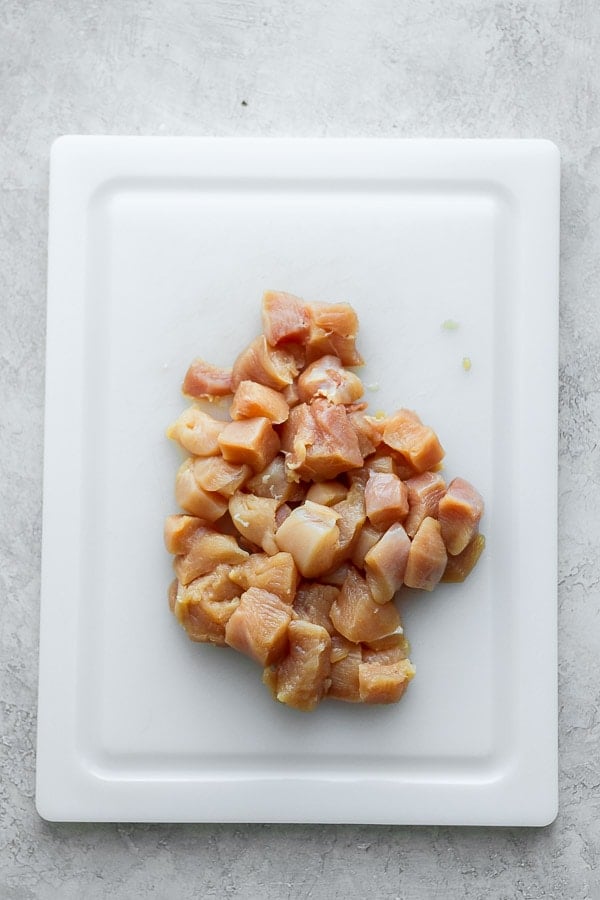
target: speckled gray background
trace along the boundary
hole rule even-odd
[[[304,898],[532,898],[600,899],[599,645],[600,452],[598,447],[600,310],[600,5],[594,0],[243,0],[0,0],[0,363],[2,394],[0,457],[1,475],[0,898],[30,898],[185,897]],[[560,814],[555,824],[545,829],[499,829],[359,827],[48,825],[38,819],[33,802],[34,783],[44,365],[48,150],[52,139],[63,133],[547,137],[557,142],[563,158],[561,288],[560,528]]]

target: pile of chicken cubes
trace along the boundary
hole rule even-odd
[[[310,711],[325,697],[351,702],[382,703],[398,702],[415,673],[393,596],[403,586],[430,591],[441,581],[462,581],[476,564],[485,543],[478,530],[484,503],[475,488],[459,477],[447,485],[440,471],[444,452],[436,434],[411,411],[403,408],[389,416],[368,414],[360,378],[351,370],[364,362],[355,347],[359,320],[347,303],[307,303],[289,293],[268,291],[261,301],[264,332],[242,351],[229,370],[195,359],[184,378],[183,394],[197,402],[184,411],[166,432],[188,455],[176,475],[176,501],[184,512],[166,518],[165,545],[174,556],[175,579],[169,590],[170,607],[192,640],[230,647],[250,656],[263,668],[263,680],[279,702]],[[208,402],[229,403],[228,420],[210,415]]]

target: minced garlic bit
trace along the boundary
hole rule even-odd
[[[459,328],[459,324],[456,320],[448,319],[442,323],[442,329],[446,331],[454,331]]]
[[[467,372],[471,370],[472,366],[471,359],[468,357],[463,357],[462,364],[462,366],[465,372]]]

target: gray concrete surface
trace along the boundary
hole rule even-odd
[[[0,457],[0,576],[2,587],[0,622],[0,897],[21,900],[36,898],[184,897],[303,898],[557,898],[600,898],[599,648],[600,640],[598,548],[600,541],[600,380],[598,371],[600,334],[600,7],[595,0],[227,0],[0,0],[0,367],[2,391]],[[51,140],[62,133],[548,137],[559,145],[563,160],[561,286],[560,525],[560,815],[546,830],[358,827],[47,825],[34,812],[34,789],[44,362],[48,152]]]

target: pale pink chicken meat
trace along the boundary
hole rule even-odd
[[[409,644],[403,633],[395,633],[378,640],[362,644],[362,662],[388,665],[396,663],[408,657],[409,649]]]
[[[351,556],[352,563],[358,568],[364,568],[364,563],[365,557],[368,552],[380,539],[385,529],[375,527],[368,522],[366,522],[361,529],[353,548]]]
[[[292,294],[281,291],[268,290],[263,294],[262,303],[262,319],[265,337],[268,343],[273,347],[290,342],[303,344],[308,337],[310,330],[310,323],[309,314],[304,301]]]
[[[246,485],[246,489],[257,496],[275,499],[281,504],[288,502],[298,502],[304,499],[307,487],[287,478],[284,455],[279,453],[263,470],[249,479]]]
[[[348,421],[343,404],[330,404],[324,400],[316,400],[310,405],[303,403],[291,409],[289,418],[282,428],[281,445],[286,455],[286,468],[291,475],[301,479],[318,481],[334,479],[337,475],[350,469],[361,466],[363,461],[360,451],[356,433]]]
[[[203,489],[198,482],[195,472],[194,459],[189,457],[180,467],[176,475],[175,488],[175,498],[181,508],[195,516],[210,522],[215,522],[227,511],[227,501],[219,492],[210,492]]]
[[[409,587],[432,591],[440,580],[446,567],[447,559],[446,549],[441,534],[439,521],[427,516],[422,522],[412,541],[404,576],[404,584]]]
[[[183,395],[197,399],[211,399],[228,395],[232,393],[232,369],[218,367],[198,358],[192,362],[185,376],[182,388]]]
[[[361,397],[364,391],[362,381],[355,374],[344,367],[338,357],[331,355],[326,355],[311,363],[305,368],[298,378],[297,386],[300,400],[307,402],[320,396],[332,403],[338,403],[349,404]]]
[[[401,523],[393,523],[363,558],[367,585],[375,602],[382,604],[392,599],[394,595],[403,583],[411,545],[410,540]]]
[[[275,533],[275,541],[278,548],[291,554],[300,573],[306,578],[315,578],[332,568],[339,537],[339,530],[337,526],[338,514],[328,507],[308,501],[294,509]]]
[[[358,331],[358,319],[356,313],[348,303],[308,303],[307,308],[310,319],[310,328],[309,335],[306,345],[306,361],[309,363],[327,354],[338,356],[344,366],[360,366],[364,362],[356,347],[356,339]]]
[[[193,464],[193,474],[198,485],[205,491],[212,493],[218,492],[226,497],[230,496],[238,490],[252,474],[252,470],[248,465],[228,462],[220,456],[209,457],[196,459]]]
[[[270,421],[264,417],[255,417],[248,419],[227,423],[220,434],[218,439],[220,449],[224,459],[233,463],[249,465],[255,473],[261,471],[272,461],[279,451],[279,438]]]
[[[403,520],[408,512],[407,486],[394,473],[371,471],[365,486],[365,495],[366,513],[372,525],[379,527],[386,527],[392,523]]]
[[[274,424],[280,424],[288,419],[289,411],[289,406],[280,392],[261,384],[245,380],[240,382],[234,394],[230,409],[230,415],[233,420],[261,417],[267,418]]]
[[[174,563],[175,573],[182,584],[187,584],[199,576],[207,574],[216,568],[220,564],[235,565],[241,563],[248,557],[248,553],[241,548],[233,536],[220,533],[205,523],[201,523],[189,537],[184,552],[175,556]]]
[[[337,525],[339,533],[338,544],[333,557],[332,568],[336,569],[352,555],[355,546],[359,538],[361,530],[365,522],[366,514],[364,491],[362,484],[356,483],[351,486],[345,498],[339,501],[332,506],[333,511],[338,515]]]
[[[363,663],[359,666],[359,693],[361,702],[368,703],[383,704],[397,702],[403,695],[409,683],[415,675],[415,668],[407,658],[396,663],[388,664],[383,664],[367,662]]]
[[[179,582],[175,582],[174,596],[170,594],[173,612],[186,631],[191,640],[198,642],[210,642],[221,646],[225,646],[225,629],[228,621],[239,604],[240,588],[229,580],[229,565],[220,564],[209,574],[197,578],[185,586]]]
[[[472,539],[469,543],[458,555],[448,556],[447,564],[442,577],[441,581],[447,583],[458,583],[463,582],[473,569],[477,563],[485,547],[485,537],[478,533]]]
[[[241,595],[239,604],[227,622],[225,633],[225,640],[228,645],[250,657],[264,667],[277,662],[285,655],[288,645],[288,628],[291,618],[291,607],[274,594],[261,588],[251,587]]]
[[[316,482],[311,485],[306,494],[306,499],[316,503],[327,506],[331,506],[345,499],[349,489],[339,480],[330,480],[332,481]]]
[[[434,431],[423,424],[417,415],[411,410],[401,409],[385,421],[383,432],[383,442],[401,455],[412,469],[414,474],[420,473],[433,468],[440,463],[444,456],[444,452]]]
[[[405,481],[407,491],[409,511],[404,524],[405,529],[409,537],[413,538],[422,522],[427,517],[437,518],[439,503],[446,490],[446,483],[439,472],[426,472],[410,478]]]
[[[330,612],[331,621],[338,632],[347,639],[355,643],[374,640],[394,632],[400,626],[400,618],[393,601],[380,605],[375,602],[365,580],[357,570],[351,570],[342,586],[339,597],[333,603]]]
[[[348,412],[348,420],[356,434],[360,452],[364,459],[377,451],[382,439],[381,431],[373,425],[371,418],[362,411],[356,410]]]
[[[294,613],[301,619],[319,625],[332,634],[334,630],[329,614],[332,604],[339,596],[339,588],[335,586],[322,584],[318,582],[312,582],[302,581],[293,602]]]
[[[362,662],[362,656],[361,645],[353,643],[339,635],[333,635],[331,639],[332,643],[331,658],[330,685],[327,696],[334,699],[355,703],[360,702],[359,667]]]
[[[217,456],[220,452],[218,440],[220,435],[227,423],[216,419],[195,407],[188,407],[167,430],[167,436],[178,443],[188,452],[197,456]]]
[[[233,522],[237,529],[247,540],[260,547],[269,555],[275,555],[280,549],[275,539],[276,525],[276,515],[279,501],[237,491],[229,500],[229,512]]]
[[[330,662],[331,640],[327,631],[318,625],[301,620],[291,621],[288,628],[289,653],[275,668],[267,668],[263,675],[263,680],[271,690],[274,698],[283,703],[303,711],[312,711],[330,687]]]
[[[280,390],[293,382],[299,371],[301,361],[296,346],[289,349],[276,349],[269,346],[264,335],[260,335],[238,356],[234,364],[232,374],[232,387],[235,391],[242,381],[247,380],[260,383],[276,390]]]
[[[261,553],[255,553],[249,556],[242,564],[231,568],[229,574],[230,579],[244,590],[254,587],[265,589],[275,594],[284,602],[291,605],[295,600],[299,578],[299,574],[291,555],[284,552],[279,552],[271,556]]]
[[[448,552],[452,557],[461,553],[477,533],[484,508],[483,500],[477,490],[468,482],[461,478],[455,478],[449,483],[445,496],[440,500],[438,512],[442,536]]]
[[[164,538],[165,546],[168,552],[175,555],[179,555],[185,553],[189,548],[190,541],[196,533],[200,527],[204,527],[206,524],[201,518],[183,514],[176,514],[167,516],[164,527]]]

